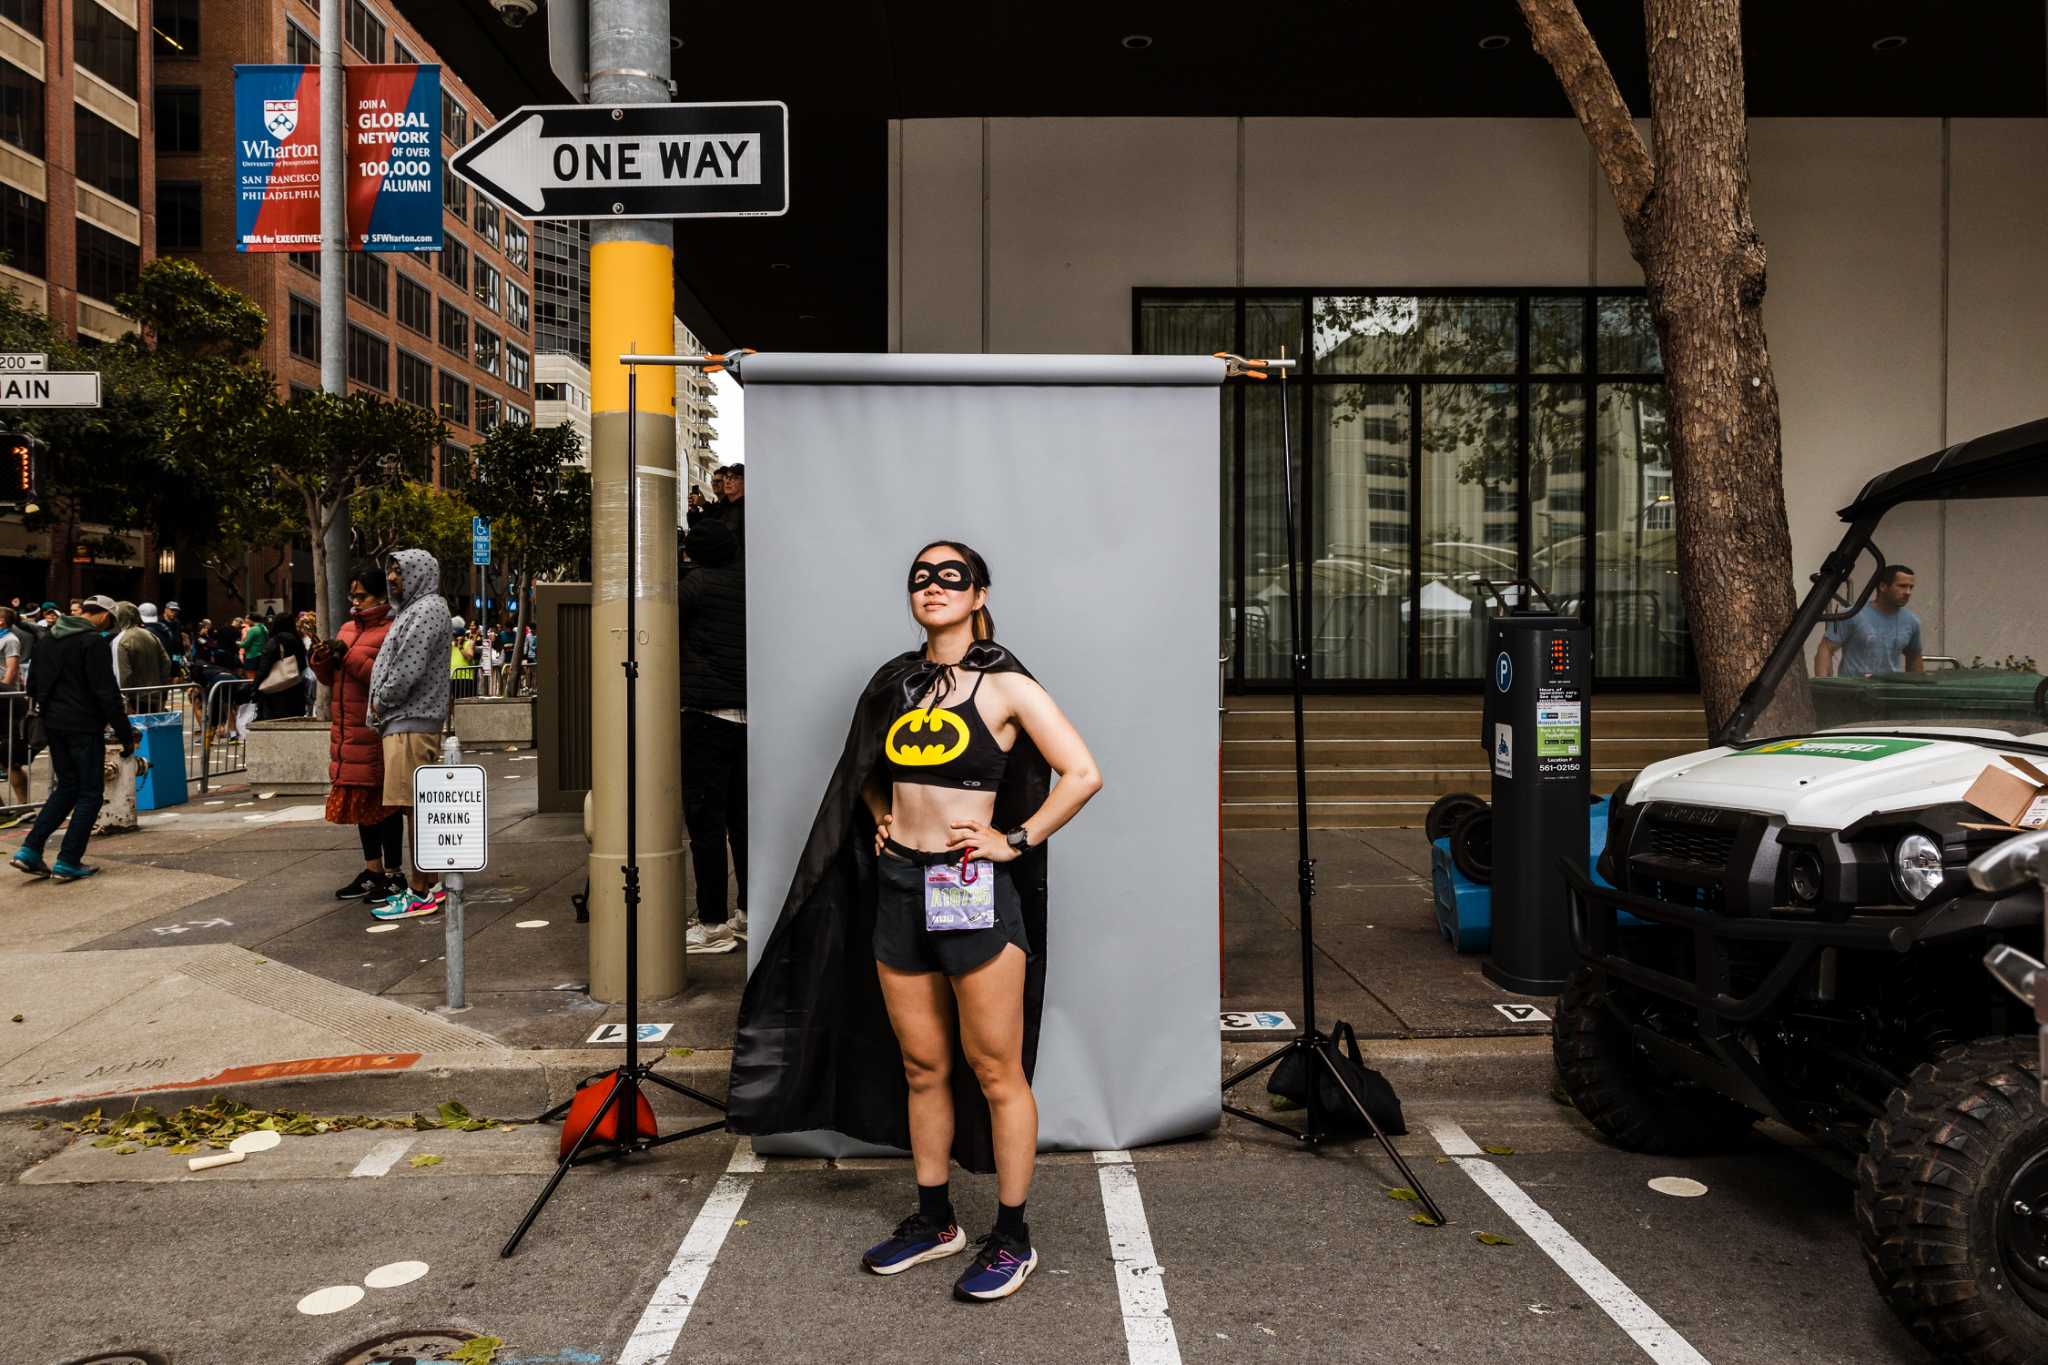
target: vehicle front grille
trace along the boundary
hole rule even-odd
[[[1736,836],[1735,831],[1679,823],[1652,817],[1645,824],[1640,849],[1662,859],[1721,870],[1728,866]]]

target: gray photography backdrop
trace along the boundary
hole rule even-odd
[[[926,541],[956,535],[987,558],[997,636],[1048,689],[1088,743],[1106,786],[1050,846],[1046,989],[1036,1075],[1043,1148],[1118,1149],[1210,1130],[1220,1117],[1217,631],[1219,360],[1190,357],[761,354],[743,360],[748,481],[749,969],[759,961],[864,684],[885,659],[924,643],[908,607],[907,570]],[[756,1140],[762,1152],[846,1155],[860,1146],[834,1134],[801,1134]]]

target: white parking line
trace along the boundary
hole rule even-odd
[[[1117,1281],[1130,1365],[1182,1365],[1163,1282],[1163,1270],[1157,1262],[1130,1152],[1115,1150],[1095,1153]]]
[[[745,1199],[750,1183],[748,1175],[766,1168],[744,1140],[736,1148],[728,1166],[697,1215],[619,1357],[619,1365],[665,1365]]]
[[[1658,1365],[1709,1365],[1705,1358],[1626,1285],[1590,1253],[1493,1162],[1472,1154],[1480,1150],[1459,1125],[1449,1119],[1433,1119],[1426,1124],[1444,1152]]]
[[[350,1173],[350,1177],[380,1177],[386,1174],[396,1163],[417,1141],[416,1137],[388,1139],[378,1142],[359,1161]]]

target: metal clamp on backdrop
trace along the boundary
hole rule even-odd
[[[739,379],[743,357],[759,353],[753,348],[739,347],[720,353],[708,353],[700,355],[670,355],[624,354],[619,357],[619,363],[626,366],[652,365],[679,368],[697,368],[707,374],[729,372]]]
[[[1226,378],[1267,379],[1273,370],[1286,371],[1295,368],[1297,361],[1288,359],[1256,359],[1225,352],[1215,352],[1214,357],[1225,362]]]

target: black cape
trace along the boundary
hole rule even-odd
[[[920,650],[898,656],[879,669],[861,693],[840,761],[832,774],[780,914],[743,994],[729,1084],[729,1128],[738,1134],[757,1135],[827,1129],[873,1144],[909,1149],[908,1096],[902,1057],[881,996],[873,949],[876,897],[874,826],[860,794],[880,759],[885,730],[931,675]],[[1046,962],[1046,848],[1040,844],[1009,864],[1033,950],[1026,969],[1023,1063],[1028,1077],[1035,1071]],[[953,1156],[968,1171],[987,1173],[995,1169],[988,1110],[956,1036],[951,1077],[956,1116]],[[1010,752],[991,823],[1012,830],[1042,806],[1051,786],[1051,769],[1027,735],[1021,734]],[[1030,673],[1000,645],[984,640],[971,647],[959,666],[963,671]]]

